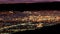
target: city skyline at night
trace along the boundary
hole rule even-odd
[[[56,10],[52,11],[53,10],[43,10],[45,11],[41,10],[43,11],[22,11],[24,12],[16,11],[8,11],[2,12],[4,11],[0,12],[0,32],[6,32],[11,33],[13,31],[14,32],[19,31],[32,30],[33,30],[44,27],[45,26],[52,26],[58,24],[60,24],[60,12]],[[10,29],[11,29],[11,30],[10,31]]]

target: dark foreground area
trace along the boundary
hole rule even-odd
[[[12,33],[15,34],[20,33],[18,34],[23,33],[25,33],[23,34],[28,33],[28,34],[31,33],[56,33],[60,31],[60,27],[59,29],[60,25],[60,24],[56,24],[58,25],[51,26],[47,26],[40,29],[33,30],[20,32]]]

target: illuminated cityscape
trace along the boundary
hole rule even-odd
[[[4,32],[2,31],[7,32],[9,32],[14,31],[12,32],[21,31],[30,30],[34,30],[45,26],[48,25],[49,27],[49,25],[51,26],[53,25],[50,25],[51,24],[55,25],[53,24],[57,24],[60,23],[60,12],[56,10],[52,11],[53,10],[46,10],[44,11],[22,11],[24,12],[16,11],[8,11],[2,12],[4,11],[0,12],[0,26],[1,24],[0,28],[0,32]],[[46,24],[46,25],[45,25],[45,24]]]

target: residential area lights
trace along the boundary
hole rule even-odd
[[[60,17],[58,16],[53,17],[55,16],[32,16],[31,14],[31,16],[20,18],[22,17],[14,18],[13,18],[9,20],[10,19],[5,20],[2,18],[0,18],[0,22],[1,20],[6,21],[30,21],[35,22],[46,21],[59,21],[60,19]]]
[[[35,22],[46,21],[59,21],[60,19],[60,17],[58,16],[53,17],[55,16],[32,16],[31,14],[31,16],[20,18],[14,18],[14,21],[30,21]]]
[[[41,21],[48,21],[49,23],[50,21],[59,21],[60,20],[60,16],[58,15],[60,12],[54,11],[53,12],[51,11],[48,12],[48,11],[45,11],[46,14],[45,15],[43,11],[37,11],[37,12],[35,11],[35,12],[34,11],[26,11],[26,12],[24,11],[24,12],[18,12],[18,11],[13,12],[13,11],[8,11],[8,12],[0,12],[1,15],[4,14],[3,17],[0,17],[0,21],[2,20],[2,21],[25,21],[28,22],[28,21],[32,21],[32,22],[41,22]],[[23,15],[25,15],[24,17],[22,17]],[[7,16],[5,16],[6,14]],[[18,17],[17,15],[19,15]],[[22,16],[20,16],[21,14]],[[8,15],[9,14],[9,15]],[[25,14],[26,14],[26,15]],[[5,18],[6,17],[6,18]]]

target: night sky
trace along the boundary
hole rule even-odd
[[[0,0],[0,3],[30,3],[41,2],[51,2],[60,1],[60,0]]]

